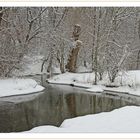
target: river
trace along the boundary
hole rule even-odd
[[[107,112],[112,110],[118,108],[129,105],[140,105],[140,97],[133,96],[127,95],[114,95],[99,93],[93,93],[85,91],[85,89],[68,86],[49,84],[45,81],[46,77],[45,75],[43,76],[37,75],[35,76],[28,76],[28,78],[32,78],[36,80],[38,82],[45,87],[45,90],[41,92],[24,95],[5,97],[0,98],[0,132],[18,132],[30,130],[31,128],[42,125],[49,125],[60,126],[62,122],[66,119],[89,114],[94,114],[102,112]]]

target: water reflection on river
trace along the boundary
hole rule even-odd
[[[131,99],[127,98],[123,98],[118,96],[114,96],[99,94],[90,94],[89,92],[85,92],[84,90],[72,87],[67,86],[51,85],[47,85],[45,91],[46,94],[41,95],[44,97],[40,97],[41,104],[40,104],[42,107],[40,111],[41,112],[43,111],[45,115],[46,123],[58,126],[61,124],[64,119],[75,117],[83,115],[92,114],[108,111],[110,111],[116,108],[119,108],[128,105],[136,104],[131,101]]]
[[[108,111],[128,105],[138,105],[139,103],[139,99],[137,98],[125,96],[115,96],[97,93],[92,94],[88,92],[84,91],[84,89],[83,89],[67,86],[48,84],[45,81],[46,77],[42,77],[42,83],[40,75],[35,77],[32,77],[35,79],[44,86],[45,86],[45,90],[42,92],[28,95],[24,95],[11,97],[0,98],[0,131],[3,132],[20,131],[24,131],[40,125],[51,125],[60,126],[60,125],[65,119],[84,115],[98,113]],[[6,104],[6,102],[11,103],[8,107]],[[7,111],[3,109],[6,107]]]

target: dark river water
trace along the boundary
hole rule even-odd
[[[118,108],[129,105],[140,105],[140,97],[135,96],[123,95],[118,95],[116,96],[105,93],[94,93],[86,92],[85,89],[75,88],[76,87],[57,85],[51,84],[47,84],[45,81],[45,75],[41,81],[41,76],[35,76],[33,77],[32,77],[45,87],[45,90],[41,92],[26,95],[14,96],[0,98],[0,132],[15,132],[26,131],[34,127],[42,125],[51,125],[60,126],[62,122],[66,119],[89,114],[94,114],[102,112],[107,112],[112,110]]]

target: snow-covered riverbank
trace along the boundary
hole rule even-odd
[[[132,106],[129,106],[118,109],[116,109],[110,112],[105,112],[97,114],[92,115],[88,115],[80,117],[77,117],[72,119],[68,119],[63,122],[60,127],[50,126],[49,125],[36,127],[29,131],[27,131],[25,132],[32,133],[40,133],[55,132],[53,133],[59,132],[63,132],[61,133],[68,132],[91,132],[109,133],[113,132],[120,133],[125,133],[140,132],[140,119],[139,121],[140,115],[140,107]]]
[[[119,74],[116,78],[114,83],[110,83],[110,82],[106,73],[103,77],[103,80],[98,81],[98,83],[97,85],[93,85],[94,79],[94,73],[66,73],[55,76],[48,80],[49,83],[58,84],[63,84],[75,86],[84,88],[89,91],[92,92],[103,92],[105,90],[110,90],[115,92],[115,91],[119,92],[123,92],[135,95],[140,95],[140,71],[139,70],[135,71],[130,71],[123,73],[119,73]],[[117,87],[112,88],[106,87],[106,85],[112,85]]]
[[[0,97],[7,96],[15,95],[26,94],[36,92],[42,91],[45,88],[43,87],[39,85],[38,85],[36,81],[32,79],[4,79],[2,80],[1,78],[0,83]]]

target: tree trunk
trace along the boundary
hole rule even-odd
[[[136,68],[138,71],[139,67],[140,55],[140,51],[139,49],[137,56],[137,64]]]
[[[3,9],[4,8],[0,7],[0,27],[1,25],[3,13],[2,11]]]
[[[61,60],[60,67],[61,73],[64,73],[65,72],[64,65],[64,54],[61,55]]]
[[[76,72],[76,67],[77,61],[78,53],[82,44],[82,43],[79,39],[78,41],[81,29],[80,25],[76,24],[74,27],[73,36],[75,43],[75,45],[72,49],[69,56],[67,64],[65,67],[69,72]]]
[[[68,62],[66,66],[66,69],[70,72],[76,72],[76,66],[78,53],[80,49],[81,45],[81,41],[77,40],[76,43],[76,47],[72,49],[72,50],[69,56]]]
[[[52,75],[52,68],[53,56],[53,49],[51,47],[50,57],[48,66],[47,71],[49,73],[49,77],[53,76]]]

